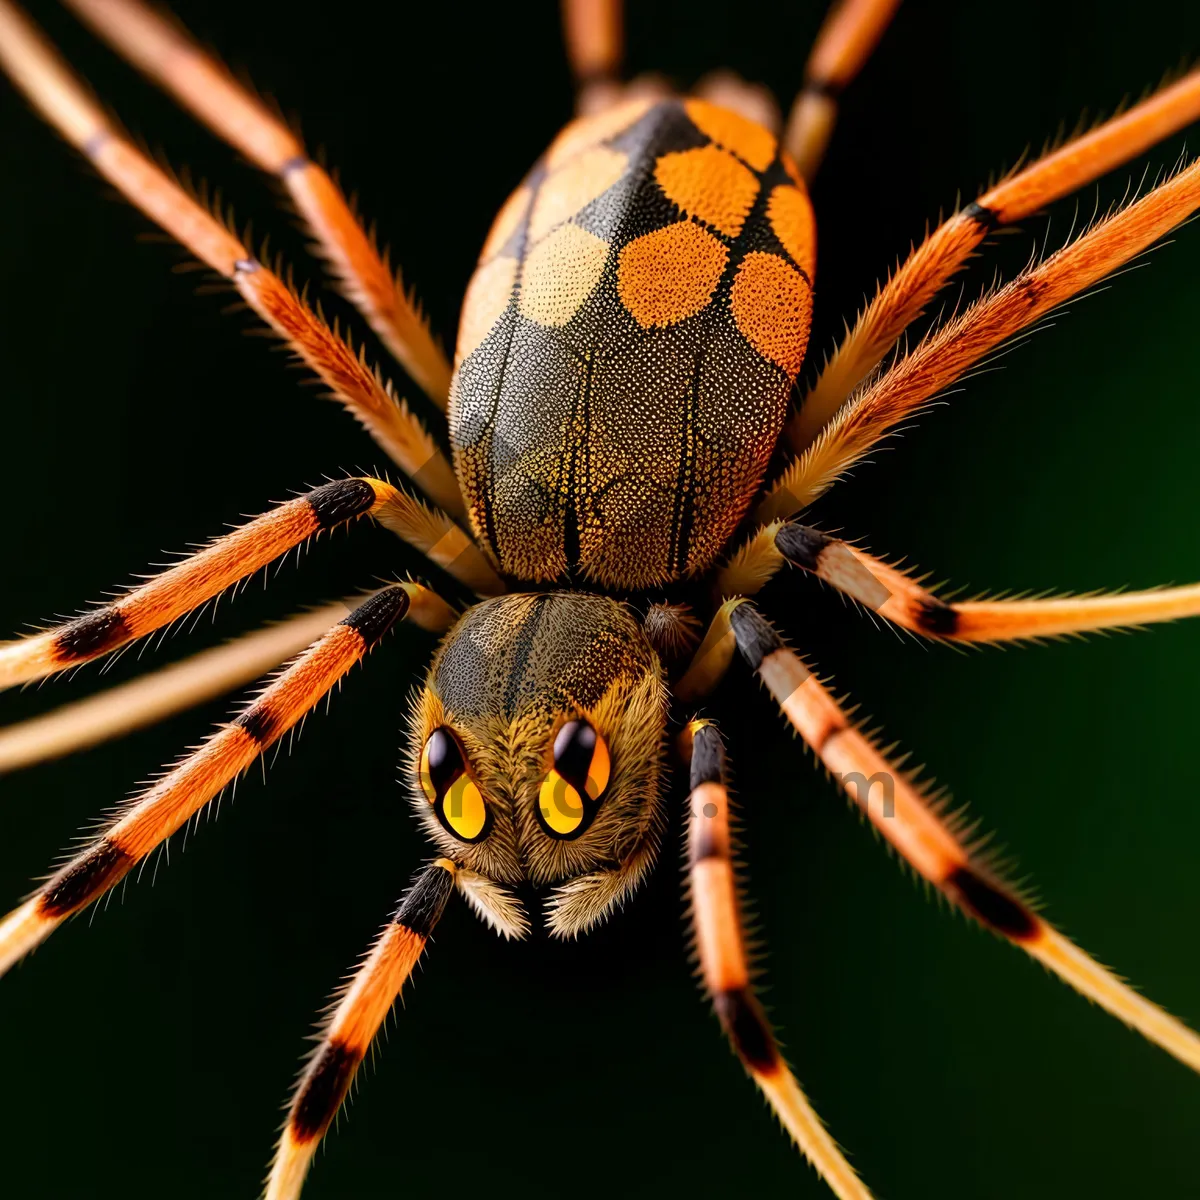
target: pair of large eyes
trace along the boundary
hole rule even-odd
[[[611,763],[606,742],[589,722],[580,718],[564,724],[555,737],[552,766],[540,786],[536,814],[543,829],[554,838],[569,839],[580,836],[591,823],[610,778]],[[423,792],[443,827],[462,842],[476,843],[485,839],[491,828],[491,814],[469,770],[460,740],[448,726],[435,728],[425,743],[419,765],[419,781]]]

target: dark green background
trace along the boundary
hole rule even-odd
[[[432,644],[405,628],[373,657],[263,784],[251,776],[219,819],[106,912],[74,922],[0,986],[0,1192],[9,1197],[253,1196],[312,1017],[426,853],[395,784],[404,698]],[[881,1197],[1196,1196],[1200,1081],[994,939],[928,901],[823,782],[740,669],[723,702],[746,820],[750,887],[766,946],[767,1000],[813,1101]],[[0,90],[0,357],[4,407],[0,630],[75,609],[134,572],[313,481],[380,457],[335,407],[321,402],[191,275],[172,274],[178,251],[137,241],[145,227],[5,90]],[[689,974],[679,886],[677,821],[653,882],[601,932],[577,944],[502,944],[453,904],[380,1061],[319,1161],[307,1197],[377,1197],[523,1188],[530,1195],[821,1195],[730,1055]],[[1002,653],[927,650],[875,629],[798,576],[774,584],[762,602],[791,635],[1016,851],[1059,924],[1195,1026],[1200,1021],[1196,679],[1200,625]],[[839,490],[821,518],[974,587],[1077,589],[1198,577],[1200,228],[1191,226],[1142,268],[1074,309]],[[189,24],[295,113],[377,220],[446,337],[492,212],[569,113],[570,95],[552,7],[280,3],[179,3]],[[929,219],[1082,112],[1107,111],[1200,48],[1200,9],[1172,1],[975,5],[912,2],[851,94],[815,198],[822,233],[817,349]],[[224,700],[111,747],[0,781],[0,893],[13,902],[76,830],[229,711]],[[791,94],[820,4],[640,4],[631,28],[631,66],[663,68],[684,83],[724,62]],[[222,191],[311,280],[301,237],[273,206],[271,188],[49,4],[43,20],[130,125]],[[389,535],[363,528],[335,541],[152,662],[416,565]],[[0,717],[11,721],[97,687],[97,668],[2,701]],[[995,246],[966,287],[1017,269],[1047,228],[1042,220]],[[1055,207],[1049,239],[1064,237],[1074,205]],[[1103,205],[1123,193],[1125,171],[1099,189]],[[1150,156],[1152,169],[1175,160],[1180,138]]]

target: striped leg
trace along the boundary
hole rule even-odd
[[[324,485],[253,520],[108,605],[45,632],[0,645],[0,688],[16,685],[95,659],[165,626],[315,535],[367,514],[438,559],[437,545],[454,546],[459,555],[443,564],[461,578],[468,573],[482,584],[492,580],[496,592],[504,589],[476,547],[442,515],[432,513],[389,484],[374,478],[351,478]],[[439,517],[444,530],[440,540],[428,546]]]
[[[620,79],[624,45],[622,0],[562,0],[563,29],[567,52],[576,86],[576,110],[581,115],[589,115],[603,110],[618,102],[622,94]]]
[[[107,742],[151,725],[250,682],[297,653],[349,613],[349,606],[338,602],[260,630],[85,699],[61,707],[49,713],[0,730],[0,775]]]
[[[795,161],[806,180],[811,181],[818,170],[836,121],[838,96],[860,71],[886,29],[901,0],[836,0],[819,33],[806,66],[804,86],[793,104],[783,138],[784,147]]]
[[[258,97],[236,80],[222,63],[203,51],[179,25],[138,0],[67,0],[69,6],[123,55],[259,168],[280,178],[316,241],[316,248],[332,267],[342,292],[359,308],[379,337],[427,395],[442,408],[446,407],[450,377],[450,363],[430,333],[427,321],[352,210],[339,186],[324,169],[310,161],[300,140]]]
[[[780,1053],[766,1018],[752,990],[744,940],[736,877],[731,855],[730,802],[724,779],[724,748],[718,729],[704,721],[692,721],[681,740],[690,756],[690,784],[688,834],[691,915],[704,983],[722,1025],[737,1055],[800,1151],[841,1200],[869,1200],[870,1194],[824,1127]]]
[[[1127,593],[950,602],[942,600],[911,575],[821,531],[791,522],[774,522],[758,531],[733,557],[717,578],[722,594],[752,595],[785,563],[800,567],[901,627],[930,638],[977,643],[998,643],[1045,638],[1102,630],[1127,629],[1200,615],[1200,584]]]
[[[245,301],[300,357],[398,465],[442,508],[457,518],[466,514],[451,466],[424,427],[353,348],[313,312],[277,274],[256,260],[246,246],[114,128],[98,103],[24,14],[7,0],[0,0],[0,64],[38,111],[132,203],[194,255],[229,281]]]
[[[794,450],[801,451],[809,445],[854,389],[877,366],[905,330],[982,243],[992,229],[1023,220],[1045,206],[1081,188],[1200,118],[1200,69],[1196,69],[1174,84],[1162,89],[1123,114],[1074,139],[994,187],[935,229],[877,292],[823,371],[786,430]]]
[[[744,602],[733,614],[732,623],[741,653],[765,684],[796,731],[863,810],[879,832],[922,877],[940,889],[956,906],[1023,950],[1084,995],[1195,1070],[1200,1071],[1200,1036],[1148,1000],[1083,952],[973,858],[967,847],[915,785],[895,768],[852,723],[823,686],[808,671],[750,602]],[[882,800],[872,806],[869,795],[878,783]]]
[[[391,586],[375,594],[316,642],[268,686],[232,723],[226,724],[152,786],[124,808],[103,835],[57,870],[28,901],[0,921],[0,974],[49,936],[64,920],[103,895],[257,759],[325,696],[408,609],[414,584]]]
[[[206,651],[32,719],[0,729],[0,775],[92,747],[149,726],[248,683],[299,652],[351,612],[353,602],[341,601],[247,634],[227,644]],[[435,593],[414,584],[407,619],[413,624],[436,634],[446,631],[458,614]]]
[[[812,503],[868,453],[891,430],[913,416],[988,354],[1068,299],[1124,265],[1200,209],[1200,160],[1195,161],[1140,199],[1093,226],[1088,232],[981,300],[922,340],[914,349],[844,405],[816,439],[784,472],[755,512],[761,524],[792,515]]]
[[[265,1200],[294,1200],[299,1196],[314,1152],[345,1098],[360,1063],[415,966],[455,886],[456,865],[441,857],[417,873],[407,894],[338,999],[316,1053],[310,1058],[294,1096],[265,1190]]]

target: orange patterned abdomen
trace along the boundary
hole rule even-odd
[[[810,323],[816,232],[807,193],[766,129],[704,102],[673,100],[652,104],[640,100],[568,126],[497,216],[463,304],[449,412],[455,463],[476,531],[503,572],[523,581],[550,581],[573,572],[603,587],[638,589],[694,575],[714,562],[758,487],[786,415],[791,386],[804,358]]]

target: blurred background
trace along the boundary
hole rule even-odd
[[[313,1016],[370,939],[426,851],[396,783],[404,699],[433,648],[426,634],[401,628],[262,781],[252,773],[220,816],[108,909],[74,922],[0,986],[0,1190],[8,1197],[254,1196]],[[743,671],[735,670],[722,703],[745,820],[745,861],[764,954],[764,993],[799,1078],[871,1186],[888,1198],[1198,1196],[1199,1080],[996,940],[926,898],[821,778]],[[195,295],[199,276],[171,271],[181,260],[0,85],[0,282],[5,518],[0,530],[0,637],[93,600],[134,573],[329,474],[376,464],[374,446],[214,294]],[[676,816],[657,874],[621,915],[581,943],[504,945],[454,903],[378,1060],[318,1161],[306,1197],[428,1196],[466,1187],[542,1196],[826,1194],[790,1149],[724,1043],[687,965]],[[774,583],[761,602],[796,642],[1015,852],[1058,924],[1194,1026],[1200,1025],[1196,684],[1200,623],[1003,653],[924,649],[871,626],[798,574]],[[977,590],[1143,586],[1198,578],[1200,227],[1194,226],[954,397],[827,500],[820,520]],[[466,279],[494,211],[571,111],[555,5],[495,6],[191,2],[174,5],[193,30],[295,114],[379,227],[449,343]],[[814,349],[823,352],[873,284],[935,217],[1082,114],[1106,113],[1200,51],[1200,10],[1171,2],[963,5],[908,3],[845,102],[835,143],[814,191],[822,242]],[[14,902],[80,828],[230,711],[225,699],[116,744],[0,780],[0,894]],[[663,70],[681,86],[724,64],[791,97],[823,4],[679,2],[632,5],[629,68]],[[270,186],[49,3],[33,10],[129,126],[221,192],[310,281],[318,274]],[[218,621],[142,660],[154,664],[417,564],[389,534],[362,526],[221,610]],[[1074,203],[995,244],[963,283],[967,296],[1067,234]],[[0,701],[0,720],[13,721],[99,687],[97,668]],[[1101,207],[1181,153],[1179,138],[1099,186]],[[132,654],[105,681],[137,673]]]

